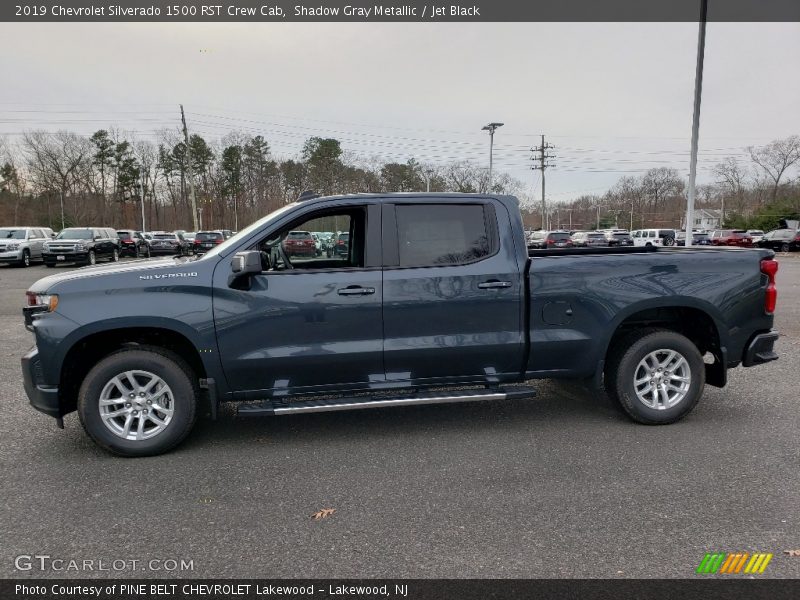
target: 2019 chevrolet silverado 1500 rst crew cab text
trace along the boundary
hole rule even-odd
[[[33,407],[58,419],[75,410],[89,435],[104,448],[128,457],[161,453],[175,446],[188,434],[200,409],[208,407],[214,417],[219,401],[240,401],[239,414],[283,414],[398,405],[497,399],[532,395],[529,388],[507,386],[538,378],[589,378],[615,398],[633,420],[648,424],[672,423],[689,413],[700,399],[705,384],[724,386],[728,368],[773,361],[776,262],[771,250],[628,248],[528,250],[517,200],[506,196],[449,194],[377,194],[305,199],[281,208],[200,257],[147,260],[81,269],[38,280],[27,293],[26,322],[37,342],[22,360],[25,388]],[[349,235],[346,251],[325,256],[288,256],[285,241],[292,231],[325,231],[333,227]]]

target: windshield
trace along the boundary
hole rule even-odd
[[[25,239],[25,229],[0,229],[0,239]]]
[[[223,239],[223,234],[218,232],[204,232],[196,235],[195,239],[202,241],[211,241],[216,240]]]
[[[550,234],[549,239],[551,239],[555,241],[568,241],[569,239],[569,234],[565,233],[552,233],[554,234]]]
[[[613,237],[618,238],[628,238],[630,234],[626,233],[615,233],[614,232]]]
[[[153,239],[162,240],[175,240],[177,236],[174,234],[156,234]]]
[[[63,231],[59,233],[56,239],[74,240],[81,239],[93,239],[93,235],[91,230],[85,229],[77,229],[69,230],[63,230]]]
[[[126,231],[118,231],[117,234],[120,239],[127,240],[132,238],[132,232]]]
[[[276,210],[238,232],[237,234],[207,252],[195,260],[206,260],[210,257],[218,256],[221,253],[236,245],[256,231],[257,231],[270,223],[278,219],[297,206],[297,203],[290,203]],[[201,239],[202,234],[198,233],[195,239]]]

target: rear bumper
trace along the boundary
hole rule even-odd
[[[749,367],[773,361],[778,359],[778,355],[774,351],[774,344],[780,335],[775,331],[771,331],[755,335],[748,344],[744,352],[742,363],[743,367]]]
[[[35,346],[21,358],[24,389],[31,405],[37,410],[58,419],[62,416],[60,407],[58,386],[49,386],[42,383],[41,363],[38,354],[38,350]]]

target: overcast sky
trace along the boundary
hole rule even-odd
[[[495,136],[495,166],[522,180],[538,196],[538,172],[530,171],[529,149],[543,132],[556,148],[556,168],[547,171],[548,192],[561,201],[581,193],[601,193],[623,175],[635,175],[650,167],[672,166],[687,174],[698,24],[536,24],[455,24],[451,23],[367,24],[11,24],[0,24],[0,50],[4,59],[0,117],[0,134],[14,140],[24,129],[70,129],[84,134],[115,125],[149,138],[156,129],[179,124],[178,102],[186,106],[190,130],[214,141],[232,129],[265,136],[278,156],[294,156],[309,135],[337,137],[345,149],[359,156],[403,161],[411,156],[435,164],[464,158],[484,166],[488,161],[488,137],[479,127],[492,120],[506,123]],[[700,181],[708,181],[712,164],[729,155],[746,158],[744,147],[800,132],[800,24],[712,24],[708,26],[700,143]]]

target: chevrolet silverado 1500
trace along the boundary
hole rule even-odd
[[[33,407],[59,420],[75,410],[89,435],[101,446],[119,455],[138,456],[165,452],[186,437],[201,409],[215,417],[219,401],[238,401],[240,415],[275,415],[349,409],[529,397],[534,390],[516,385],[538,378],[586,379],[609,394],[634,421],[647,424],[671,424],[688,414],[700,399],[705,385],[725,386],[728,368],[773,361],[776,262],[771,250],[716,248],[605,248],[528,250],[517,199],[501,195],[427,194],[369,194],[307,199],[282,207],[200,257],[145,260],[80,269],[43,278],[28,290],[25,320],[37,343],[22,359],[25,389]],[[349,238],[345,251],[327,256],[288,256],[286,236],[297,231],[339,231]]]

